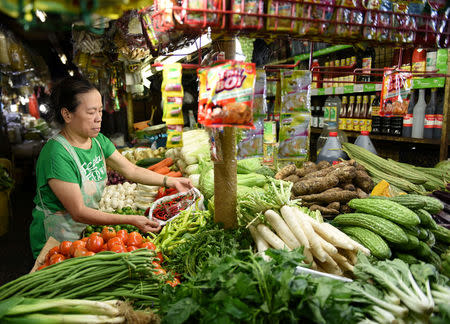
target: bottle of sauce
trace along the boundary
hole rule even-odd
[[[367,113],[369,109],[369,98],[366,94],[364,97],[363,95],[363,101],[361,110],[359,114],[359,118],[360,128],[361,131],[367,131],[366,127],[366,123]]]
[[[322,79],[321,74],[319,70],[314,70],[312,73],[313,81],[311,85],[311,88],[321,88],[322,86]],[[318,59],[314,59],[311,68],[318,67],[320,66]]]
[[[318,114],[318,122],[319,122],[318,126],[319,128],[323,128],[324,126],[324,120],[325,106],[320,107],[319,105]]]
[[[349,102],[346,115],[346,130],[353,130],[353,123],[355,104],[355,98],[354,96],[350,96]]]
[[[404,137],[411,137],[412,133],[413,119],[413,110],[416,103],[415,100],[415,90],[411,91],[410,100],[408,105],[408,109],[406,114],[403,118],[403,122],[402,135]]]
[[[434,88],[431,91],[431,95],[430,100],[427,105],[425,110],[424,129],[423,134],[423,138],[431,139],[433,136],[435,124],[435,113],[437,101],[436,98],[436,94],[437,90],[438,89]]]
[[[347,96],[343,96],[342,99],[341,108],[339,114],[339,129],[342,130],[346,130],[346,117],[348,101]]]
[[[318,122],[317,109],[316,111],[317,107],[316,106],[312,106],[311,109],[311,127],[318,127]]]
[[[360,121],[359,123],[360,117],[360,113],[362,109],[362,98],[361,96],[357,96],[356,101],[356,105],[353,114],[353,130],[356,131],[360,131]]]
[[[325,73],[323,79],[324,81],[328,81],[327,82],[323,82],[323,88],[327,88],[330,87],[330,83],[328,82],[330,79],[330,75],[327,73]],[[331,63],[327,61],[326,63],[325,61],[325,72],[329,71],[330,64]]]
[[[329,68],[330,73],[329,76],[329,80],[328,87],[334,87],[334,80],[335,74],[332,72],[336,71],[334,69],[334,61],[330,61],[329,64],[329,66],[330,70]]]
[[[435,121],[433,134],[433,138],[438,139],[440,139],[442,134],[443,115],[444,101],[444,97],[442,97],[442,99],[438,101],[436,108],[435,115]]]
[[[371,106],[372,112],[372,134],[380,134],[381,132],[381,118],[379,114],[380,108],[380,95],[378,92],[375,98],[372,102],[372,108]]]
[[[426,106],[425,97],[425,89],[420,89],[419,92],[419,98],[413,110],[413,116],[412,137],[415,138],[423,138],[424,125],[425,113]]]
[[[354,144],[363,148],[377,155],[377,152],[369,136],[369,131],[361,131],[361,133],[356,139]]]

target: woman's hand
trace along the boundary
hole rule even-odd
[[[193,186],[189,178],[176,178],[168,177],[167,180],[167,185],[168,187],[177,189],[178,192],[184,192],[188,191],[193,188]]]
[[[133,220],[134,224],[131,224],[139,228],[142,232],[146,233],[151,232],[157,232],[161,230],[161,227],[158,222],[154,221],[151,220],[144,216],[135,216],[135,219]]]

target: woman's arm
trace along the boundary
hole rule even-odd
[[[69,214],[72,216],[73,220],[81,223],[99,225],[106,225],[129,224],[137,227],[144,232],[156,232],[160,230],[160,227],[158,223],[150,220],[144,216],[130,215],[120,215],[107,213],[85,206],[79,185],[75,183],[71,183],[56,179],[53,178],[48,181],[49,186]]]
[[[159,186],[163,186],[165,176],[135,165],[129,161],[116,150],[111,156],[107,158],[106,162],[108,166],[117,171],[127,179],[135,182],[147,185]],[[187,191],[193,187],[189,179],[183,178],[177,178],[167,177],[166,183],[167,187],[176,188],[179,192],[183,192]]]

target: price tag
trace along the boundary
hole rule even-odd
[[[326,88],[325,91],[325,95],[332,95],[333,93],[334,88],[333,88],[329,87],[331,88]]]
[[[335,94],[337,95],[344,94],[344,87],[336,87],[335,90]]]
[[[312,90],[311,88],[311,96],[317,96],[318,94],[318,89],[317,88],[313,88]]]
[[[354,92],[363,92],[364,90],[364,85],[362,84],[355,84],[354,87]]]
[[[345,85],[344,88],[344,93],[353,93],[354,91],[354,86],[352,85]]]
[[[381,91],[382,89],[382,84],[376,84],[375,87],[375,91]]]
[[[317,95],[320,96],[325,94],[325,89],[324,88],[315,89],[317,90]]]

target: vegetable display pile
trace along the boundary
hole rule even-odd
[[[174,254],[174,250],[180,245],[186,243],[187,239],[188,238],[193,235],[204,230],[206,224],[212,220],[211,215],[209,211],[193,211],[192,209],[188,209],[181,212],[179,216],[166,224],[158,235],[150,234],[155,237],[152,241],[157,247],[157,249],[161,250],[165,257],[165,259],[169,259]]]
[[[144,167],[148,167],[150,165],[146,165],[149,161],[145,159],[163,158],[165,153],[166,153],[166,149],[162,147],[154,150],[150,148],[140,147],[132,148],[122,150],[121,154],[125,157],[131,162],[140,166]]]
[[[102,194],[102,197],[99,203],[99,210],[107,212],[113,212],[122,209],[126,207],[136,208],[135,199],[135,190],[137,185],[134,183],[125,182],[122,184],[112,185],[106,186]]]
[[[443,208],[442,203],[437,199],[427,196],[409,194],[389,198],[373,196],[369,198],[352,200],[349,204],[357,212],[346,214],[342,214],[334,218],[333,223],[343,231],[369,249],[373,255],[380,259],[384,259],[395,256],[409,263],[417,263],[421,260],[431,263],[439,269],[441,265],[439,254],[445,251],[439,250],[433,251],[441,245],[447,246],[450,242],[450,230],[438,225],[433,219],[432,214],[438,214]]]
[[[444,189],[448,180],[448,174],[450,170],[447,163],[439,165],[435,168],[420,168],[404,163],[397,162],[390,159],[386,160],[376,155],[365,149],[350,143],[343,143],[343,149],[348,155],[358,163],[364,166],[376,184],[382,180],[387,181],[391,185],[407,193],[424,193],[428,191]]]
[[[107,186],[114,185],[123,184],[130,181],[128,180],[119,173],[117,171],[111,170],[107,170],[107,178],[108,176],[107,182]]]
[[[158,291],[160,285],[179,283],[171,274],[166,274],[157,261],[155,250],[141,249],[126,253],[116,253],[108,251],[102,252],[95,255],[69,259],[59,263],[51,265],[42,270],[25,275],[0,287],[0,301],[15,296],[20,296],[30,298],[60,298],[69,299],[76,298],[92,300],[98,300],[125,299],[131,302],[135,308],[146,307],[157,309],[159,304]]]
[[[13,181],[11,177],[7,168],[3,166],[0,165],[0,191],[8,190],[12,188],[13,186]]]
[[[305,213],[305,209],[301,209],[295,206],[286,206],[281,207],[280,214],[272,210],[267,210],[264,214],[264,222],[258,224],[250,225],[249,229],[255,241],[258,252],[262,253],[270,247],[277,249],[286,249],[290,250],[302,247],[306,263],[311,264],[311,268],[318,271],[337,275],[352,277],[353,266],[356,262],[358,250],[370,256],[370,251],[335,227],[325,222],[320,222],[312,217]]]
[[[101,232],[93,232],[87,237],[73,242],[69,241],[62,241],[59,246],[52,247],[46,255],[44,264],[39,267],[38,270],[43,269],[50,265],[61,262],[67,259],[85,256],[92,256],[99,252],[110,251],[118,253],[129,252],[144,248],[152,250],[157,250],[154,244],[145,240],[138,232],[129,232],[125,229],[122,229],[116,232],[115,228],[107,226],[104,226]],[[158,257],[162,263],[162,256],[158,256]]]
[[[263,258],[254,254],[248,250],[239,251],[235,250],[228,254],[208,258],[194,276],[174,289],[163,287],[160,297],[160,313],[163,323],[265,323],[292,323],[302,321],[314,323],[355,323],[364,318],[360,308],[352,302],[354,294],[344,282],[328,278],[310,276],[296,270],[297,266],[302,263],[304,258],[300,248],[292,251],[270,249],[265,252],[271,261],[266,262]]]
[[[152,213],[152,217],[161,220],[166,221],[172,218],[178,214],[182,211],[187,209],[195,200],[195,194],[192,192],[185,194],[181,194],[169,199],[160,202],[155,203],[155,206]]]
[[[99,324],[124,323],[160,323],[159,317],[153,313],[145,311],[136,311],[127,303],[119,300],[97,301],[92,301],[80,299],[41,299],[18,297],[13,297],[0,302],[0,310],[6,310],[0,312],[0,321],[5,324],[22,323],[51,323],[55,324],[74,323],[95,323]]]
[[[293,182],[292,195],[295,199],[301,199],[303,206],[307,206],[312,210],[319,210],[324,217],[333,217],[338,214],[349,211],[348,202],[355,198],[366,198],[373,188],[373,182],[363,167],[351,159],[332,166],[328,162],[323,161],[316,164],[312,162],[305,162],[301,168],[297,168],[292,164],[285,166],[275,175],[275,179]]]

